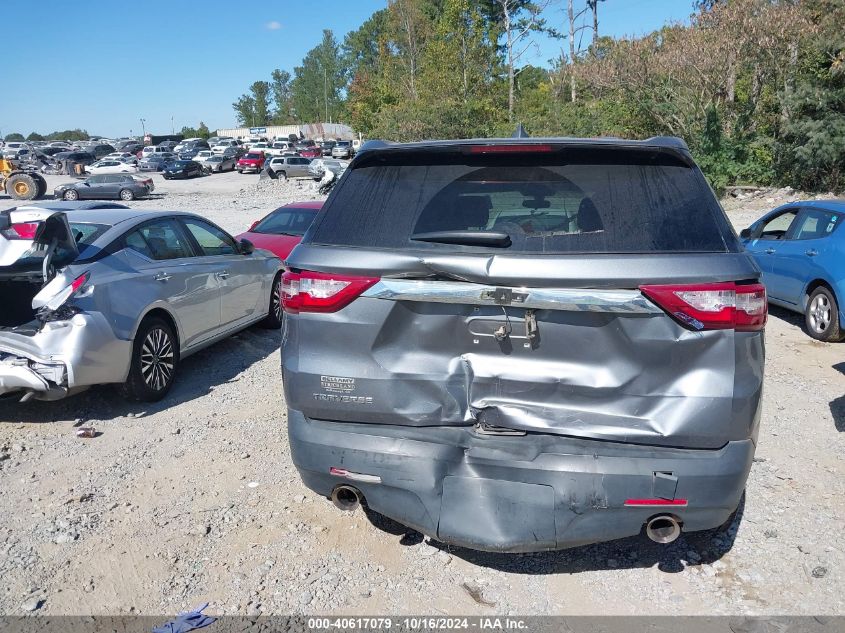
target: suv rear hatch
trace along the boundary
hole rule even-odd
[[[761,362],[747,363],[747,355],[762,354],[761,345],[749,345],[741,330],[762,330],[766,309],[758,269],[744,253],[705,180],[684,151],[672,148],[535,144],[479,145],[388,150],[360,157],[286,264],[298,274],[288,274],[288,312],[298,312],[285,343],[285,386],[289,405],[315,419],[416,426],[457,425],[679,447],[718,448],[731,439],[748,438],[756,419],[748,411],[760,389]]]

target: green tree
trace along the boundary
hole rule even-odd
[[[364,73],[371,74],[379,69],[381,55],[385,52],[381,49],[387,33],[389,13],[387,9],[380,9],[374,13],[358,29],[347,34],[342,45],[342,52],[344,63],[351,81],[355,81],[356,76]]]
[[[342,116],[342,93],[346,85],[344,64],[339,46],[331,30],[324,30],[322,39],[319,45],[309,51],[304,58],[301,65],[294,68],[294,78],[291,83],[291,100],[297,121],[315,122],[326,119],[330,121],[337,120]]]
[[[291,76],[289,72],[277,69],[272,72],[270,86],[272,97],[272,123],[279,125],[289,124],[294,121],[291,111],[292,109]]]
[[[197,128],[187,126],[183,126],[180,133],[184,138],[198,138],[207,139],[211,136],[211,132],[205,123],[201,121]]]
[[[786,84],[782,97],[783,105],[783,137],[779,144],[779,170],[783,177],[796,186],[807,189],[841,190],[845,185],[845,36],[840,28],[845,18],[845,3],[835,0],[819,0],[810,4],[816,24],[815,33],[808,43],[804,62],[796,77]]]
[[[90,137],[86,130],[76,128],[71,130],[55,131],[46,136],[46,140],[56,140],[79,141],[89,140]]]
[[[7,142],[21,142],[26,140],[24,136],[20,133],[11,133],[6,135],[4,139]]]
[[[238,123],[241,126],[248,126],[250,127],[256,125],[255,110],[255,99],[249,95],[244,94],[239,97],[237,101],[232,104],[234,110],[235,110]]]
[[[270,84],[265,81],[256,81],[250,87],[250,91],[254,104],[255,125],[265,125],[270,122],[271,117],[270,112]]]
[[[26,138],[27,141],[43,141],[46,139],[40,134],[35,132],[31,132]]]

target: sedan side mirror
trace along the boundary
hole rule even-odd
[[[740,238],[743,239],[750,239],[751,237],[751,229],[749,228],[745,228],[740,231]]]
[[[239,243],[241,254],[245,255],[249,255],[253,253],[255,249],[254,245],[249,239],[242,238]]]

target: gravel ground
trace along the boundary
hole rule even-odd
[[[346,515],[302,486],[288,454],[277,334],[253,328],[185,360],[169,398],[154,405],[129,404],[106,386],[58,403],[0,403],[0,613],[89,614],[165,614],[210,601],[210,613],[459,614],[843,614],[845,557],[842,551],[845,435],[845,346],[815,342],[802,332],[800,316],[773,308],[767,332],[766,388],[760,442],[740,515],[730,528],[713,536],[686,536],[663,548],[639,538],[559,552],[530,555],[494,555],[443,546],[362,511]],[[132,204],[149,208],[195,210],[236,233],[280,203],[317,197],[311,181],[257,185],[258,177],[224,174],[186,182],[157,181],[157,198]],[[776,204],[796,196],[790,191],[726,201],[730,218],[739,229]],[[93,424],[100,435],[90,440],[75,437],[75,426]],[[0,199],[0,209],[13,205],[8,199]],[[50,188],[66,179],[50,178]]]

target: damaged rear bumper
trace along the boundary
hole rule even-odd
[[[479,436],[470,428],[441,427],[407,428],[383,425],[328,422],[307,419],[301,412],[288,409],[288,428],[292,457],[306,486],[327,497],[337,485],[347,484],[360,490],[370,508],[440,541],[486,551],[524,552],[560,549],[637,535],[650,517],[670,513],[682,523],[685,532],[717,527],[726,521],[739,503],[753,459],[754,447],[752,440],[734,441],[717,450],[693,450],[623,444],[539,434],[510,437]],[[625,502],[658,499],[674,502],[666,505],[635,506]],[[329,474],[330,467],[365,477],[353,480]]]
[[[55,400],[87,387],[97,384],[123,382],[128,374],[131,355],[132,343],[117,338],[105,317],[99,313],[74,315],[70,320],[35,324],[27,331],[0,331],[0,396],[19,393],[22,399]]]

